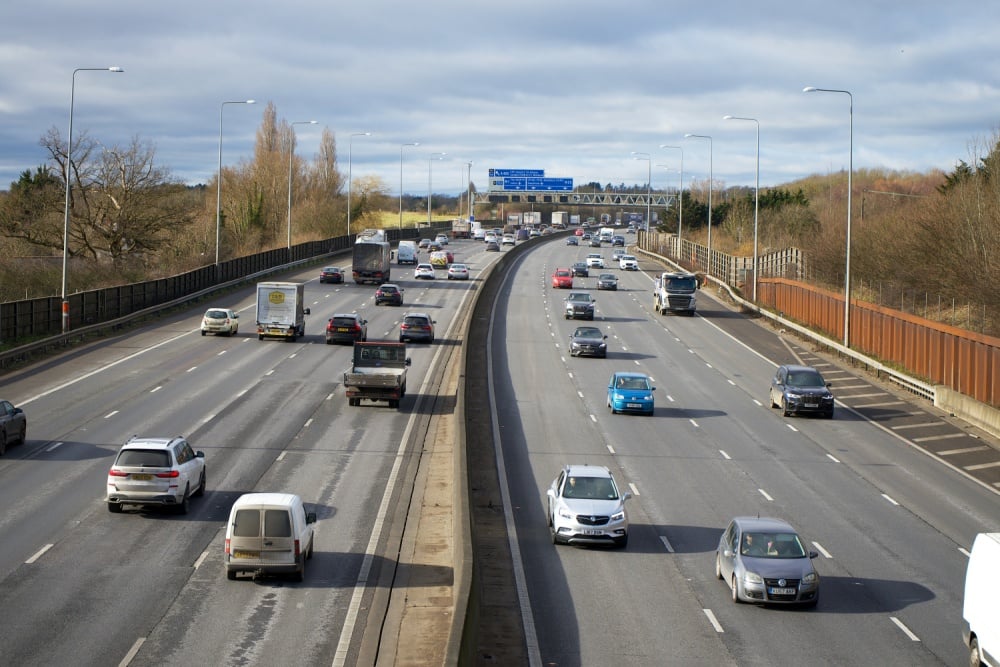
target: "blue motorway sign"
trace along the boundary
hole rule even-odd
[[[497,177],[502,178],[512,177],[517,178],[540,178],[544,177],[544,170],[540,169],[501,169],[489,168],[489,178]]]
[[[547,192],[562,191],[569,192],[573,190],[573,178],[527,178],[525,184],[524,190],[529,192],[536,191],[549,191]],[[505,189],[510,189],[506,185],[506,178],[505,181]]]

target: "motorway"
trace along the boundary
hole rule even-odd
[[[950,425],[926,403],[898,396],[813,351],[809,345],[758,324],[702,294],[697,317],[660,316],[652,312],[652,262],[640,261],[642,272],[620,272],[619,292],[595,290],[595,277],[575,279],[597,296],[597,324],[609,338],[608,359],[570,358],[566,338],[580,322],[563,319],[561,291],[549,288],[552,271],[582,260],[590,250],[553,240],[526,256],[509,275],[494,310],[490,352],[495,421],[502,445],[497,458],[507,488],[515,565],[525,592],[520,608],[531,665],[846,665],[967,665],[960,627],[966,552],[977,532],[1000,530],[1000,498],[994,489],[915,447],[912,435]],[[727,584],[715,578],[715,546],[729,519],[738,515],[775,516],[789,521],[819,555],[814,562],[821,577],[821,599],[816,610],[733,605]],[[553,546],[547,526],[545,490],[566,463],[605,464],[634,496],[629,502],[631,536],[626,550]],[[768,406],[767,388],[777,363],[805,363],[822,369],[839,401],[835,419],[785,418]],[[654,417],[611,415],[606,405],[607,378],[616,370],[643,371],[655,379],[657,408]],[[862,404],[893,403],[890,421],[870,421]]]
[[[374,286],[318,284],[318,267],[280,277],[306,283],[307,334],[296,343],[256,340],[252,285],[121,335],[76,349],[4,376],[0,395],[25,409],[29,422],[27,444],[9,449],[0,462],[0,591],[4,620],[0,627],[0,662],[10,665],[179,665],[184,664],[327,665],[356,664],[375,660],[405,512],[427,423],[433,414],[445,353],[456,345],[456,317],[466,310],[481,271],[498,257],[471,241],[452,244],[458,260],[470,264],[472,281],[413,281],[413,267],[393,267],[393,280],[405,288],[404,307],[373,306]],[[268,490],[298,493],[318,516],[315,552],[301,585],[279,578],[227,580],[221,565],[225,521],[233,500],[243,493]],[[120,444],[132,435],[183,435],[206,456],[208,490],[185,517],[155,510],[109,513],[103,500],[107,471]],[[325,346],[323,330],[332,313],[356,311],[369,319],[369,340],[396,339],[401,315],[408,310],[430,312],[438,325],[435,345],[411,344],[407,395],[398,411],[370,404],[349,408],[339,383],[352,358],[350,346]],[[201,316],[208,305],[231,306],[241,314],[239,335],[229,338],[198,335]]]

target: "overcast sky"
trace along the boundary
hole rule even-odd
[[[400,191],[400,144],[420,142],[403,150],[403,191],[425,193],[431,168],[434,192],[459,192],[470,160],[473,182],[484,191],[488,168],[543,169],[547,177],[570,177],[575,182],[646,184],[648,163],[631,155],[634,150],[651,154],[653,188],[676,187],[682,151],[659,148],[663,143],[683,148],[684,182],[707,179],[711,168],[716,181],[728,186],[754,183],[755,124],[722,118],[727,115],[757,118],[760,125],[760,182],[763,187],[848,168],[851,99],[843,93],[802,93],[804,86],[851,91],[853,98],[853,166],[924,172],[971,161],[995,140],[1000,114],[1000,3],[990,0],[824,1],[533,0],[396,2],[380,0],[114,2],[107,0],[5,1],[0,9],[0,190],[47,160],[38,140],[54,126],[64,138],[68,129],[72,73],[75,68],[120,66],[125,73],[85,71],[75,75],[74,137],[85,131],[106,146],[125,145],[135,136],[154,145],[158,162],[184,183],[207,183],[218,169],[220,103],[253,98],[255,106],[226,105],[223,114],[223,162],[230,165],[249,158],[265,104],[273,101],[279,118],[290,122],[316,119],[319,125],[296,125],[299,156],[313,159],[323,126],[336,133],[340,168],[347,173],[350,133],[372,132],[352,140],[353,176],[378,175],[394,195]],[[431,163],[432,153],[448,153],[443,161]],[[712,136],[708,140],[684,137],[688,133]]]

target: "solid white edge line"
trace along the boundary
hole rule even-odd
[[[660,535],[660,539],[666,549],[670,553],[675,553],[674,549],[666,536]]]
[[[389,509],[389,503],[397,485],[396,481],[405,458],[406,445],[420,415],[427,387],[432,379],[429,373],[419,389],[420,393],[401,438],[377,513],[371,534],[348,607],[332,663],[333,667],[341,667],[346,664],[353,636],[359,615],[364,594],[368,587],[368,579]],[[437,345],[429,367],[434,367],[445,348]],[[462,312],[466,303],[474,292],[466,289],[457,311]],[[495,413],[493,419],[494,436],[499,437],[499,428]],[[505,512],[510,512],[509,501],[504,499]],[[491,357],[487,365],[493,364]],[[540,657],[538,665],[532,667],[540,667]],[[490,391],[492,396],[492,381]]]
[[[209,555],[209,550],[204,550],[192,567],[196,570],[202,565]]]
[[[55,545],[53,544],[47,544],[39,550],[28,559],[25,562],[25,564],[32,564],[36,561],[50,549]]]
[[[138,653],[146,638],[144,637],[139,637],[132,646],[117,667],[127,667]]]
[[[916,635],[904,624],[896,617],[890,617],[890,619],[911,641],[918,642],[920,641],[919,637]]]
[[[724,630],[721,625],[716,618],[714,614],[711,610],[706,608],[702,611],[706,616],[713,627],[717,633],[724,633]]]
[[[276,457],[276,461],[283,461],[285,456],[287,452],[287,450],[282,452]]]
[[[498,417],[494,389],[493,355],[487,353],[488,398],[493,426],[493,434],[501,498],[508,535],[508,543],[511,554],[515,580],[515,585],[521,615],[529,667],[542,667],[540,651],[526,580],[525,569],[517,537],[517,528],[513,515]],[[494,326],[498,300],[495,300],[491,307],[486,346],[488,352],[492,350]],[[510,279],[511,273],[507,273],[500,288],[502,292]]]

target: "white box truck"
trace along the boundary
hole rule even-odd
[[[258,339],[262,340],[266,337],[276,337],[294,341],[300,336],[304,335],[305,315],[310,314],[310,309],[304,306],[304,284],[287,282],[262,282],[257,284],[257,297],[256,318]]]
[[[975,538],[968,562],[965,584],[963,610],[963,637],[970,653],[970,659],[966,664],[1000,667],[1000,608],[997,603],[1000,598],[1000,533],[980,533]]]
[[[564,212],[557,211],[552,213],[551,226],[556,229],[565,229],[567,224],[568,218],[568,213]]]

